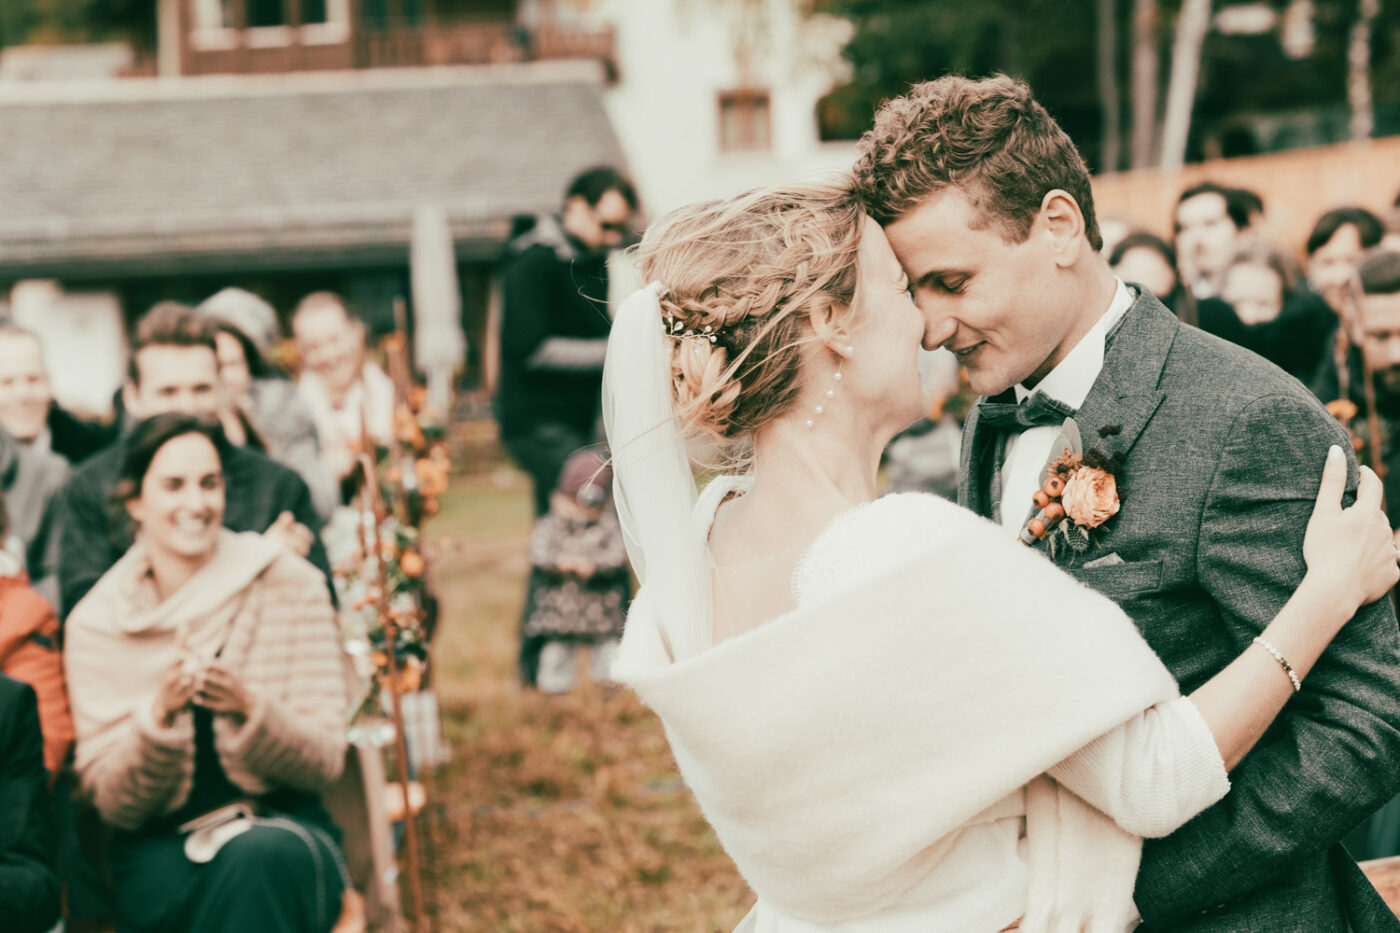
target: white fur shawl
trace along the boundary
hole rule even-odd
[[[870,507],[901,510],[900,559],[850,573],[851,585],[803,602],[798,609],[682,662],[671,663],[658,633],[654,593],[643,590],[634,602],[615,673],[662,718],[680,769],[724,845],[756,893],[786,913],[811,922],[834,923],[869,915],[898,903],[933,867],[939,841],[1028,782],[1027,822],[1030,893],[1022,929],[1121,930],[1135,912],[1130,901],[1141,842],[1042,774],[1078,749],[1146,708],[1179,696],[1175,681],[1121,610],[971,513],[929,496],[902,496]],[[839,520],[823,537],[844,533]]]

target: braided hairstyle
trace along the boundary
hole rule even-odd
[[[662,283],[661,311],[671,338],[674,401],[686,431],[730,447],[787,410],[797,396],[804,345],[811,341],[810,316],[834,308],[838,314],[854,313],[857,289],[857,258],[863,212],[847,185],[815,183],[754,190],[732,199],[690,205],[666,215],[649,228],[638,249],[643,280]]]

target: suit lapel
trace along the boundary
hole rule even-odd
[[[1181,324],[1159,301],[1144,291],[1130,309],[1106,349],[1104,364],[1099,376],[1076,417],[1085,451],[1096,448],[1108,458],[1125,458],[1165,397],[1157,388],[1166,359]]]
[[[1157,389],[1166,359],[1181,325],[1174,315],[1148,293],[1142,292],[1109,338],[1101,372],[1075,417],[1085,453],[1094,448],[1107,459],[1123,462],[1164,399],[1164,394]],[[1131,502],[1125,493],[1124,508],[1131,508]],[[1046,539],[1040,539],[1034,547],[1044,548]]]

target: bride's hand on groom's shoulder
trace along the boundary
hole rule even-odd
[[[1357,608],[1385,596],[1400,580],[1395,540],[1386,515],[1381,507],[1383,490],[1379,477],[1369,467],[1361,466],[1355,503],[1343,509],[1342,503],[1346,490],[1347,462],[1338,446],[1330,449],[1324,468],[1316,503],[1305,534],[1303,553],[1311,583],[1325,588],[1343,603]]]

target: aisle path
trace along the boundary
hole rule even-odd
[[[524,584],[529,513],[526,487],[517,473],[503,471],[491,476],[456,477],[427,538],[448,536],[461,544],[440,557],[432,571],[445,611],[435,653],[438,690],[455,759],[434,778],[433,795],[446,808],[428,863],[437,882],[438,930],[531,933],[730,931],[753,900],[679,781],[658,722],[627,692],[608,694],[590,684],[561,699],[522,692],[513,681],[516,631]]]

